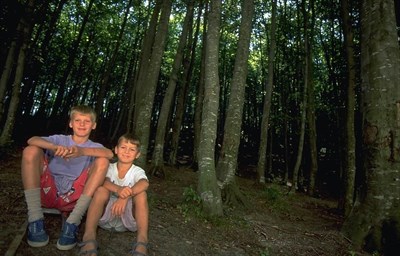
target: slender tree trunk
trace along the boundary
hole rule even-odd
[[[265,183],[266,155],[267,151],[268,139],[269,115],[270,115],[271,104],[274,80],[274,65],[276,42],[276,0],[272,0],[271,26],[270,47],[269,51],[268,60],[268,81],[265,87],[266,93],[265,92],[263,111],[261,127],[260,143],[259,152],[258,156],[259,156],[257,167],[257,178],[259,183]]]
[[[361,18],[361,62],[363,130],[363,151],[365,174],[365,195],[353,209],[344,223],[342,231],[357,247],[365,246],[373,251],[377,251],[383,255],[394,255],[400,251],[400,243],[398,234],[400,234],[400,156],[399,152],[400,144],[399,136],[400,124],[400,93],[399,89],[400,79],[400,54],[395,21],[394,4],[393,0],[365,0],[362,5]]]
[[[133,0],[129,0],[127,7],[126,6],[124,17],[116,42],[111,58],[109,61],[101,80],[100,88],[97,97],[95,108],[97,115],[101,116],[103,111],[103,108],[104,100],[107,88],[109,82],[110,76],[115,65],[116,59],[118,54],[122,39],[125,29],[129,14],[132,4]],[[98,128],[101,126],[101,119],[99,119],[97,124]]]
[[[303,14],[304,18],[304,50],[305,64],[303,74],[304,72],[304,82],[303,95],[303,99],[301,103],[301,108],[300,133],[297,151],[297,156],[295,164],[293,171],[292,183],[294,187],[293,193],[299,188],[299,172],[303,156],[304,145],[304,141],[306,126],[307,109],[308,97],[308,91],[309,81],[308,77],[309,73],[308,71],[310,63],[309,64],[310,59],[308,56],[310,53],[310,49],[309,36],[307,32],[308,27],[307,20],[307,15],[305,9],[305,0],[303,0],[302,5]]]
[[[64,95],[67,84],[68,79],[72,70],[74,63],[80,44],[82,40],[83,34],[91,12],[95,0],[90,0],[90,1],[80,28],[79,33],[76,39],[73,44],[72,48],[69,55],[67,65],[64,71],[61,79],[58,83],[58,89],[55,101],[52,110],[51,119],[56,117],[60,112]]]
[[[152,160],[152,173],[157,172],[165,173],[164,172],[163,168],[164,164],[164,149],[166,129],[171,110],[172,105],[177,82],[178,80],[178,74],[183,61],[184,50],[187,45],[189,28],[191,27],[193,22],[193,18],[194,6],[193,1],[188,1],[187,6],[187,13],[184,22],[182,31],[179,42],[172,69],[167,89],[165,94],[160,113],[157,125],[155,143]],[[163,173],[162,176],[166,176]]]
[[[307,12],[311,13],[311,20],[310,25],[307,29],[309,30],[308,36],[309,40],[309,49],[306,58],[308,58],[307,73],[306,79],[308,80],[308,102],[309,100],[307,111],[308,138],[310,151],[310,166],[309,175],[308,190],[308,194],[314,196],[316,191],[315,190],[316,180],[318,169],[318,163],[317,140],[315,104],[313,67],[314,67],[313,60],[313,53],[314,37],[315,15],[314,0],[311,0],[309,3],[310,10]]]
[[[139,66],[134,78],[133,83],[130,84],[131,88],[130,101],[128,115],[127,130],[130,131],[135,130],[137,113],[138,106],[138,102],[140,105],[140,101],[144,96],[146,90],[137,90],[137,88],[142,88],[147,76],[151,58],[153,44],[154,44],[158,21],[162,5],[162,0],[157,0],[152,15],[151,19],[142,44],[141,51],[139,59]],[[143,159],[143,157],[140,158]]]
[[[347,67],[347,76],[346,119],[345,142],[346,146],[345,155],[345,165],[343,177],[344,191],[343,196],[341,194],[343,205],[338,207],[343,210],[345,216],[348,216],[353,206],[354,202],[355,181],[356,169],[356,155],[355,150],[356,146],[354,122],[355,100],[356,97],[355,92],[355,87],[356,81],[354,53],[353,31],[351,23],[349,5],[348,0],[341,0],[341,14],[343,21],[344,46],[346,51]]]
[[[8,51],[6,60],[1,77],[0,82],[0,120],[2,120],[5,112],[5,98],[8,86],[12,71],[15,65],[15,54],[17,50],[17,38],[15,38],[11,43]],[[22,26],[22,22],[20,22],[17,27],[17,31],[21,31],[23,30]]]
[[[20,21],[22,30],[22,43],[21,47],[19,51],[16,69],[11,98],[4,127],[1,133],[0,138],[0,147],[8,144],[12,142],[12,135],[15,123],[15,119],[17,114],[18,107],[20,100],[20,91],[24,73],[26,54],[29,44],[29,40],[31,36],[32,30],[34,25],[32,19],[35,4],[35,0],[29,0],[27,4],[25,16],[22,17]]]
[[[226,198],[230,198],[231,202],[225,202],[228,203],[236,203],[238,198],[242,204],[247,205],[247,203],[238,189],[235,189],[236,186],[235,173],[236,175],[238,154],[241,136],[241,132],[243,111],[245,88],[247,76],[250,41],[252,26],[252,21],[254,10],[254,0],[242,1],[242,12],[241,24],[239,30],[239,36],[236,53],[233,75],[231,85],[231,89],[228,108],[226,114],[222,146],[217,166],[217,174],[218,180],[222,182],[221,188],[231,187],[226,192]]]
[[[205,56],[206,56],[205,52],[206,48],[204,42],[206,42],[206,32],[207,31],[203,30],[202,38],[201,59],[199,79],[197,90],[196,104],[195,108],[194,127],[194,135],[193,158],[193,166],[196,170],[198,167],[198,152],[200,141],[201,125],[202,113],[204,94],[204,82],[205,76],[204,78],[205,66]],[[205,1],[204,16],[204,27],[208,26],[207,22],[208,20],[208,1]],[[198,22],[199,25],[199,19]]]
[[[163,54],[168,31],[169,20],[172,4],[171,0],[164,0],[159,24],[157,33],[156,34],[152,51],[148,72],[146,78],[141,85],[146,93],[143,95],[137,108],[137,117],[135,116],[136,123],[135,128],[135,134],[140,138],[142,146],[141,154],[142,156],[138,160],[138,165],[146,166],[149,143],[152,111],[154,101],[154,97],[160,72],[161,64]]]
[[[219,77],[218,70],[220,27],[221,11],[221,0],[211,0],[207,31],[205,64],[205,81],[204,100],[202,114],[202,125],[200,135],[200,139],[198,155],[199,159],[199,173],[198,192],[201,198],[204,213],[208,216],[219,216],[223,215],[222,206],[221,192],[218,186],[215,168],[215,153],[218,111],[219,103]]]

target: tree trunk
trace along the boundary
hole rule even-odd
[[[308,75],[306,76],[308,88],[308,101],[307,116],[308,134],[310,154],[310,164],[308,188],[308,194],[314,196],[316,191],[315,192],[315,187],[318,168],[317,136],[316,126],[316,122],[315,103],[313,69],[314,69],[313,58],[313,47],[314,43],[313,41],[314,35],[315,15],[314,0],[311,0],[309,4],[310,9],[307,13],[311,13],[311,22],[307,29],[310,31],[307,33],[309,40],[309,47],[308,54],[306,54],[306,58],[309,58],[306,72]]]
[[[365,174],[365,195],[353,209],[344,223],[342,231],[358,248],[364,245],[368,251],[378,251],[384,255],[393,255],[400,250],[399,233],[400,213],[400,157],[399,153],[400,105],[399,101],[400,67],[400,55],[395,21],[394,4],[392,0],[367,0],[363,2],[361,16],[361,61],[363,132],[363,151]]]
[[[189,28],[192,26],[193,20],[194,6],[193,1],[188,1],[187,6],[187,13],[185,17],[184,23],[173,65],[169,80],[168,86],[164,97],[157,125],[155,143],[152,160],[152,169],[151,173],[162,173],[161,176],[165,176],[163,167],[164,165],[164,150],[165,138],[168,120],[170,114],[177,82],[178,80],[178,74],[181,66],[184,53],[184,50],[187,45]]]
[[[309,37],[307,31],[308,27],[307,22],[307,15],[305,9],[305,0],[303,0],[302,5],[303,12],[304,16],[304,52],[305,62],[303,74],[304,74],[304,82],[303,95],[303,99],[301,103],[301,112],[300,129],[300,133],[297,151],[297,155],[295,165],[293,171],[292,183],[294,187],[293,188],[292,192],[295,192],[299,187],[299,172],[303,156],[304,144],[304,140],[306,127],[306,123],[308,96],[308,86],[309,81],[308,77],[309,73],[308,73],[310,62],[309,64],[310,59],[308,56],[310,53],[310,48]]]
[[[13,69],[15,64],[15,53],[17,50],[17,38],[15,38],[11,43],[8,51],[6,60],[1,77],[0,82],[0,120],[3,120],[3,116],[5,112],[5,98],[8,87],[9,82],[11,75]],[[17,31],[21,31],[23,30],[22,26],[22,22],[20,22],[17,27]]]
[[[265,88],[265,93],[262,119],[261,128],[260,143],[259,152],[258,156],[259,156],[257,167],[257,178],[259,183],[265,183],[266,159],[268,140],[269,115],[270,115],[271,104],[274,81],[274,65],[276,42],[276,0],[272,0],[271,26],[270,47],[269,51],[268,60],[268,81]]]
[[[235,187],[236,185],[235,176],[237,168],[237,164],[238,154],[241,136],[242,119],[243,113],[244,97],[248,66],[249,49],[252,26],[252,21],[254,10],[254,0],[247,0],[242,2],[242,13],[241,24],[239,30],[239,36],[236,53],[235,63],[231,85],[231,89],[228,108],[226,114],[222,146],[217,166],[217,176],[219,181],[222,182],[221,188],[224,189],[228,185]],[[241,195],[229,195],[229,192],[241,193],[238,189],[231,189],[225,193],[228,198],[236,197],[241,198]],[[242,201],[242,204],[246,204],[246,201]]]
[[[142,88],[148,73],[148,69],[150,64],[152,47],[154,43],[156,34],[158,21],[162,5],[162,0],[157,0],[152,15],[151,19],[142,44],[141,51],[139,59],[139,66],[136,74],[133,81],[130,85],[131,86],[130,101],[128,115],[127,130],[130,131],[134,130],[136,125],[136,119],[137,115],[136,113],[140,103],[140,101],[144,96],[146,90],[136,90],[140,87]],[[142,156],[141,159],[144,160]]]
[[[193,161],[192,165],[196,170],[198,167],[198,152],[200,140],[201,125],[202,113],[203,102],[204,96],[204,81],[205,59],[205,52],[206,48],[204,43],[203,43],[201,50],[201,59],[199,79],[197,89],[197,93],[195,109],[194,124],[194,134],[193,157]],[[204,27],[207,27],[208,13],[208,1],[205,1],[204,12]],[[206,42],[206,32],[207,31],[203,30],[202,37],[202,42],[204,42]],[[198,27],[200,24],[200,17],[198,17],[198,23],[197,21]]]
[[[135,115],[136,124],[135,127],[135,134],[141,139],[141,156],[138,160],[138,165],[146,166],[149,143],[151,122],[151,119],[155,93],[157,86],[165,44],[168,32],[169,19],[171,11],[172,4],[171,0],[164,0],[162,8],[160,20],[154,42],[149,64],[149,67],[146,78],[141,85],[144,89],[145,93],[138,103],[137,108],[137,116]]]
[[[63,77],[61,79],[58,83],[58,89],[55,101],[52,109],[51,118],[55,118],[59,113],[59,111],[63,108],[61,108],[66,86],[67,86],[67,82],[73,67],[74,61],[79,48],[80,43],[81,43],[84,30],[89,19],[90,14],[94,3],[94,0],[90,0],[90,1],[80,28],[79,33],[75,41],[74,42],[68,58],[67,66],[64,71],[63,73]]]
[[[112,55],[108,63],[101,80],[100,83],[100,87],[97,95],[97,99],[95,107],[95,112],[96,110],[97,115],[102,116],[104,100],[111,73],[114,68],[117,56],[125,29],[128,18],[129,13],[132,5],[133,0],[129,0],[128,4],[125,10],[124,18],[120,29]],[[101,119],[99,119],[97,125],[99,129],[101,125]]]
[[[207,31],[205,64],[205,81],[204,100],[202,114],[202,125],[200,135],[199,152],[198,150],[199,162],[199,173],[198,192],[202,200],[203,212],[208,216],[222,216],[223,212],[222,207],[221,192],[218,186],[215,168],[215,152],[216,140],[217,122],[219,102],[219,81],[218,66],[220,29],[221,9],[221,0],[211,0]]]
[[[341,15],[343,20],[342,24],[344,37],[344,44],[347,62],[347,77],[346,116],[345,127],[346,125],[345,134],[345,164],[343,176],[343,188],[344,192],[342,196],[341,194],[343,205],[338,207],[343,210],[345,216],[348,216],[353,206],[354,202],[355,177],[356,173],[356,156],[355,151],[356,145],[355,134],[354,117],[355,101],[356,97],[355,92],[356,77],[355,70],[354,48],[352,23],[350,17],[350,13],[348,0],[341,0]]]
[[[4,127],[1,133],[0,140],[0,147],[3,147],[12,142],[12,135],[15,123],[15,119],[17,114],[18,107],[20,100],[20,91],[24,73],[26,54],[29,44],[29,42],[34,24],[33,23],[32,18],[35,4],[35,0],[29,0],[27,4],[25,16],[22,17],[20,22],[21,24],[20,28],[22,29],[22,44],[19,50],[14,82],[13,85],[11,98],[7,116]]]

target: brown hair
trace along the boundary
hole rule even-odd
[[[139,138],[135,135],[131,133],[126,133],[122,135],[121,135],[119,139],[118,140],[118,145],[123,141],[128,141],[128,142],[133,144],[137,146],[140,152],[140,142]]]

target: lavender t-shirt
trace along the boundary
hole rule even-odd
[[[68,192],[71,188],[74,181],[79,177],[83,170],[90,166],[90,164],[94,161],[95,157],[89,156],[82,156],[66,160],[58,156],[54,156],[54,151],[46,150],[46,155],[49,162],[49,169],[51,173],[54,178],[57,189],[60,194],[64,194]],[[81,144],[75,143],[70,135],[51,135],[53,136],[43,137],[42,138],[53,143],[54,144],[69,147],[75,145],[79,147],[89,147],[94,148],[103,147],[103,145],[89,140]]]

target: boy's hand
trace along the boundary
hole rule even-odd
[[[64,157],[68,159],[69,158],[73,158],[78,157],[83,155],[83,148],[79,147],[75,145],[69,148],[69,150],[68,154]]]
[[[68,147],[59,145],[56,145],[55,149],[54,150],[54,155],[57,156],[64,158],[70,158],[71,152],[72,154],[72,149]]]
[[[126,186],[124,187],[122,187],[117,190],[118,197],[122,199],[125,199],[131,196],[131,188]]]
[[[118,198],[112,206],[111,208],[111,212],[113,216],[121,216],[124,212],[128,201],[127,197],[126,199]]]
[[[71,158],[73,158],[78,157],[83,155],[83,148],[79,147],[75,145],[70,147],[68,147],[57,145],[55,151],[55,155],[58,156],[59,156],[67,160]]]

